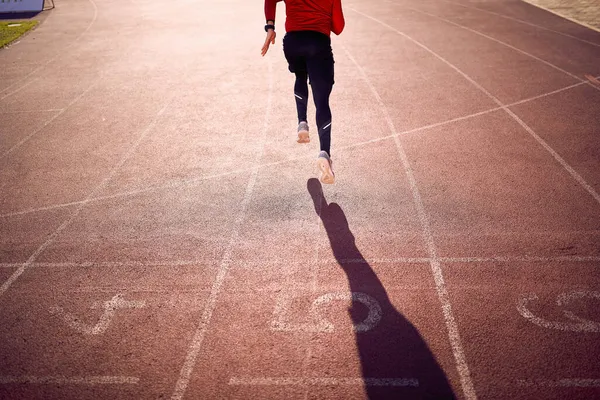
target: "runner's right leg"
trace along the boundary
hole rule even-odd
[[[288,62],[288,67],[289,71],[295,74],[294,93],[297,111],[298,122],[297,134],[298,136],[297,143],[306,143],[310,142],[309,133],[309,129],[307,121],[307,108],[309,93],[307,82],[308,76],[306,62],[306,54],[305,41],[301,32],[292,32],[285,35],[283,41],[283,48],[285,57]]]
[[[294,92],[297,110],[298,120],[298,127],[297,132],[298,136],[297,143],[310,143],[309,130],[307,119],[307,108],[309,93],[307,82],[308,75],[305,69],[300,71],[296,70],[295,73],[296,79],[294,87]]]
[[[301,71],[295,71],[296,81],[295,79],[294,92],[298,117],[298,123],[303,122],[307,122],[307,108],[309,93],[308,85],[307,83],[308,75],[306,70]]]
[[[320,151],[317,161],[321,177],[320,178],[321,182],[328,184],[334,183],[335,177],[332,167],[331,154],[331,133],[332,117],[329,102],[330,95],[334,84],[334,60],[332,52],[330,37],[317,33],[312,36],[311,41],[314,47],[314,53],[307,57],[306,62],[316,110],[316,119],[320,144]]]

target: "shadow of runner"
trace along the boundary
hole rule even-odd
[[[320,182],[316,179],[309,179],[307,187],[315,205],[315,210],[321,219],[330,241],[334,256],[348,277],[350,292],[355,293],[365,293],[378,301],[381,307],[381,320],[374,328],[365,332],[355,332],[355,336],[367,394],[369,399],[452,399],[456,398],[443,371],[416,328],[394,308],[389,299],[385,289],[375,273],[355,245],[355,240],[343,211],[337,203],[327,204]],[[360,302],[353,301],[349,313],[355,327],[365,321],[367,310]]]

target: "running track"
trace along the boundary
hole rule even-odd
[[[592,81],[600,75],[600,34],[517,0],[354,0],[344,2],[347,30],[333,41],[337,78],[331,102],[334,115],[332,153],[338,182],[323,188],[316,178],[317,142],[313,108],[309,108],[313,141],[307,145],[296,144],[292,82],[281,51],[284,4],[278,6],[278,39],[264,59],[259,54],[264,38],[261,1],[58,0],[40,27],[0,54],[0,393],[2,399],[103,399],[198,398],[333,399],[345,398],[600,399],[600,87]]]

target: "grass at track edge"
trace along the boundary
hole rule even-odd
[[[13,42],[27,32],[33,28],[38,25],[39,21],[32,20],[30,21],[0,21],[0,48],[2,48]]]

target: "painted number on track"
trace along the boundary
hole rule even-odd
[[[529,310],[528,305],[533,302],[538,301],[538,296],[534,294],[530,294],[521,297],[517,305],[517,308],[520,314],[529,321],[539,326],[546,328],[564,331],[585,332],[600,332],[600,322],[588,320],[578,316],[568,310],[562,310],[564,316],[571,321],[567,322],[550,321],[535,315]],[[560,294],[557,298],[556,302],[559,307],[565,306],[574,300],[581,299],[596,300],[600,300],[600,292],[590,291],[574,291]]]
[[[117,310],[122,309],[137,309],[145,307],[145,301],[125,301],[120,293],[109,300],[104,302],[97,302],[90,308],[95,309],[103,309],[103,311],[98,322],[94,326],[81,322],[79,318],[70,313],[66,312],[62,307],[57,306],[50,308],[50,313],[60,317],[72,328],[77,331],[86,335],[96,335],[103,334],[109,326]]]
[[[334,332],[335,328],[334,324],[323,317],[320,312],[323,306],[334,301],[349,301],[361,303],[367,307],[368,311],[367,317],[359,323],[353,324],[352,329],[356,332],[366,332],[377,326],[381,319],[382,313],[381,307],[377,300],[365,293],[359,292],[336,292],[324,294],[315,299],[312,304],[309,311],[309,322],[305,323],[295,323],[289,322],[289,311],[293,298],[289,296],[280,298],[276,305],[271,324],[271,329],[275,331],[292,331],[315,332]]]

